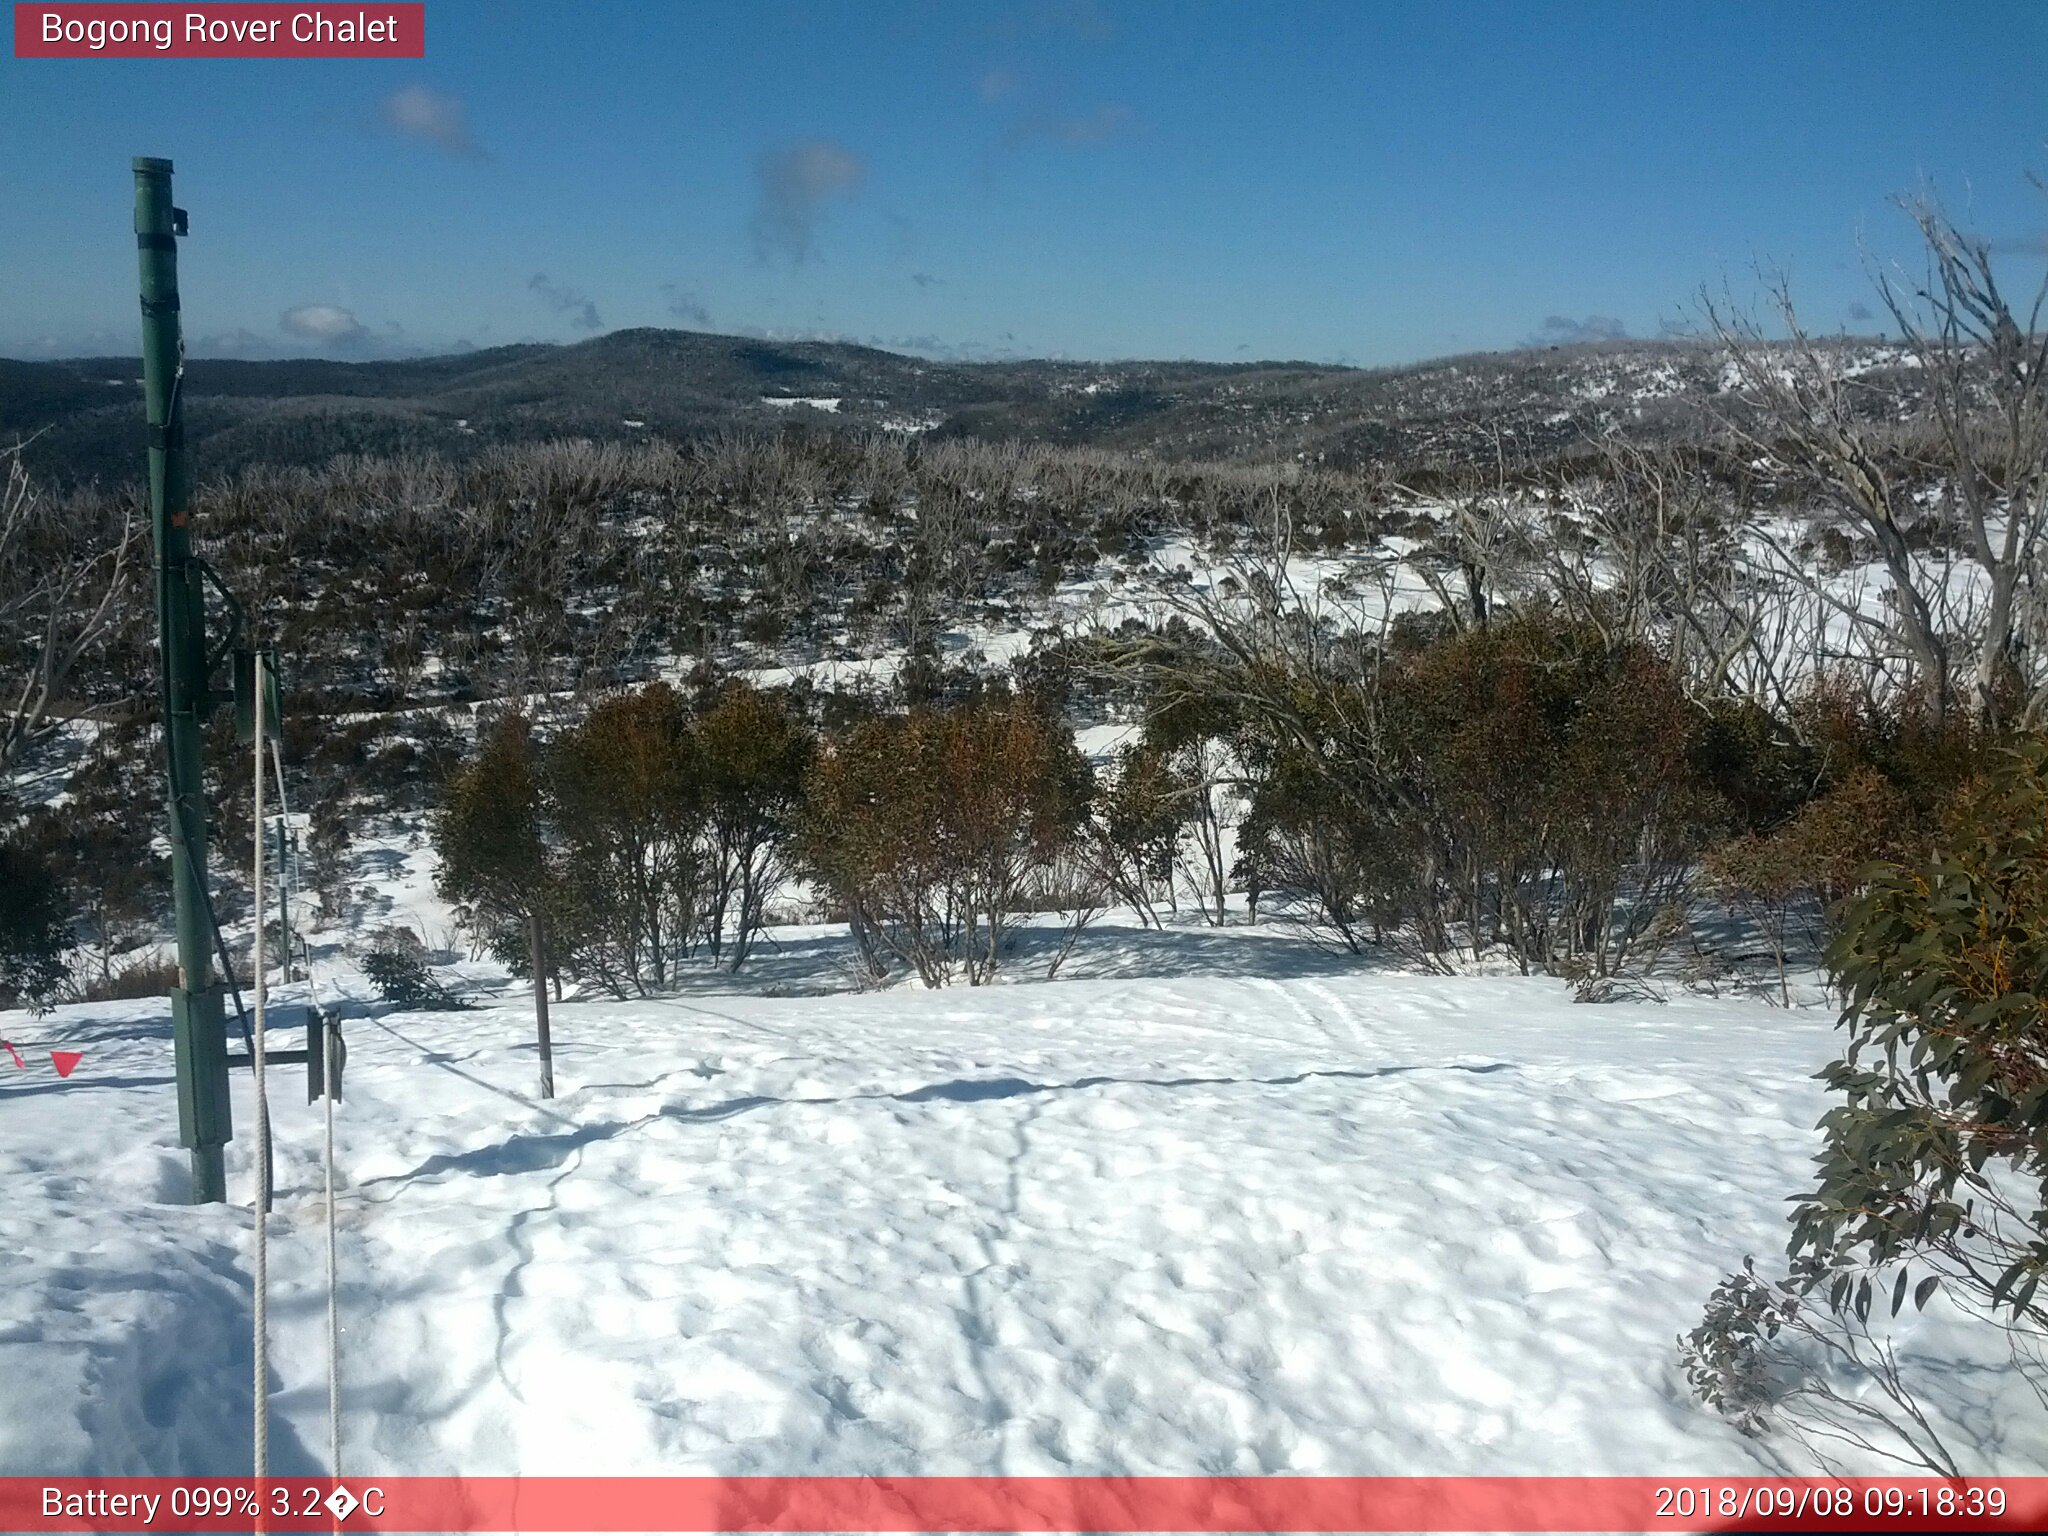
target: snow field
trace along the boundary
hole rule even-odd
[[[939,992],[569,1002],[556,1009],[558,1100],[535,1103],[530,1014],[515,995],[469,1013],[355,1017],[341,1147],[347,1446],[350,1469],[386,1473],[1733,1473],[1776,1467],[1784,1448],[1745,1440],[1685,1399],[1672,1348],[1722,1272],[1783,1245],[1783,1197],[1803,1187],[1823,1099],[1811,1076],[1834,1044],[1825,1014],[1700,1001],[1580,1007],[1548,980],[1345,973],[1306,966],[1267,978],[1174,975]],[[247,1214],[185,1207],[160,1004],[64,1009],[37,1027],[91,1052],[77,1076],[0,1086],[0,1251],[15,1257],[0,1296],[0,1472],[232,1472],[247,1463]],[[317,1119],[292,1068],[273,1085],[280,1150],[272,1261],[278,1470],[313,1471],[325,1435]],[[1934,1310],[1912,1321],[1917,1346],[1953,1353],[1959,1333]],[[243,1103],[230,1186],[245,1196],[253,1143]]]

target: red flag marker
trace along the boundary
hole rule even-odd
[[[82,1053],[69,1051],[51,1051],[52,1063],[60,1078],[67,1078],[82,1059]]]
[[[27,1066],[11,1042],[0,1038],[0,1047],[4,1047],[8,1054],[12,1057],[17,1068],[25,1071]]]

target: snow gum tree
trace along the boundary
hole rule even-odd
[[[821,753],[807,796],[804,845],[811,869],[844,907],[871,974],[879,979],[891,958],[910,966],[928,986],[940,986],[957,971],[973,986],[992,980],[1001,963],[1007,931],[1033,883],[1072,849],[1081,832],[1092,791],[1092,775],[1064,723],[1025,700],[986,699],[943,711],[923,711],[866,721]]]
[[[563,844],[562,872],[580,921],[580,962],[617,995],[666,986],[689,953],[699,924],[705,860],[699,839],[706,811],[701,756],[687,704],[672,687],[659,683],[601,701],[572,729],[556,737],[547,756],[547,782]]]
[[[14,768],[32,748],[49,738],[62,718],[55,711],[74,675],[105,649],[120,624],[137,542],[132,509],[95,495],[76,495],[57,501],[43,495],[26,468],[21,443],[0,449],[0,771]]]
[[[1876,289],[1924,392],[1921,406],[1900,421],[1801,324],[1782,279],[1771,287],[1770,306],[1788,341],[1767,341],[1762,323],[1708,297],[1705,317],[1736,374],[1744,415],[1737,428],[1750,445],[1841,514],[1874,551],[1889,588],[1881,610],[1847,600],[1759,525],[1749,535],[1772,552],[1779,573],[1806,586],[1859,643],[1877,671],[1901,661],[1928,694],[1938,717],[1960,703],[1985,725],[2038,729],[2048,722],[2048,381],[2047,278],[2017,301],[2002,288],[1990,242],[1965,231],[1930,197],[1902,203],[1922,239],[1925,275],[1877,274]]]
[[[75,944],[61,887],[50,867],[14,840],[0,841],[0,1006],[43,1006],[67,979],[67,956]]]
[[[1745,830],[1709,852],[1703,866],[1713,893],[1753,922],[1770,945],[1777,965],[1781,1001],[1790,997],[1785,975],[1790,940],[1802,939],[1817,958],[1850,899],[1862,890],[1871,867],[1878,861],[1910,862],[1926,852],[1948,806],[1984,765],[1989,739],[1966,710],[1939,712],[1923,690],[1873,697],[1848,673],[1820,675],[1790,700],[1787,719],[1773,726],[1774,741],[1740,741],[1724,763],[1723,783],[1741,804]],[[1740,734],[1748,727],[1723,711]]]
[[[1880,1268],[1919,1258],[2038,1336],[2048,1325],[2048,1307],[2034,1300],[2048,1265],[2048,895],[2048,739],[2004,751],[1984,781],[1965,796],[1931,859],[1882,869],[1849,908],[1827,958],[1844,992],[1849,1051],[1822,1075],[1841,1102],[1827,1115],[1819,1186],[1796,1209],[1792,1252],[1836,1270],[1853,1261]]]
[[[1220,926],[1226,919],[1229,867],[1226,855],[1227,835],[1238,819],[1242,778],[1232,715],[1215,702],[1182,699],[1155,708],[1147,722],[1144,746],[1161,754],[1171,775],[1185,834],[1187,875],[1208,922]]]
[[[1164,751],[1143,743],[1125,745],[1117,752],[1109,772],[1099,781],[1089,836],[1091,863],[1107,888],[1137,913],[1142,923],[1158,924],[1153,902],[1162,892],[1171,905],[1173,897],[1175,857],[1186,822],[1187,808],[1182,782],[1173,774]]]
[[[1820,1074],[1836,1101],[1823,1119],[1817,1185],[1795,1204],[1788,1276],[1767,1282],[1749,1261],[1714,1292],[1701,1325],[1680,1344],[1697,1395],[1753,1433],[1777,1418],[1802,1439],[1874,1446],[1949,1475],[1960,1468],[1915,1397],[1912,1375],[1881,1321],[1946,1289],[1965,1311],[2005,1330],[2016,1372],[2048,1409],[2048,1308],[2038,1290],[2048,1266],[2048,741],[2037,737],[1993,754],[1994,767],[1962,793],[1926,858],[1878,865],[1846,908],[1826,959],[1843,994],[1848,1050]]]
[[[702,789],[708,885],[704,926],[714,956],[738,972],[763,924],[766,899],[788,869],[790,838],[801,806],[804,782],[814,748],[812,734],[781,698],[736,682],[723,689],[696,722],[697,759]]]
[[[563,892],[555,854],[549,845],[547,809],[537,747],[527,718],[509,713],[488,730],[474,760],[453,776],[433,823],[433,840],[439,861],[437,885],[442,896],[464,910],[468,921],[523,956],[531,972],[540,1063],[540,1096],[549,1099],[554,1095],[547,983],[553,972],[550,937]]]
[[[1614,642],[1596,626],[1546,612],[1494,613],[1485,627],[1422,623],[1376,636],[1315,626],[1260,596],[1239,603],[1189,593],[1182,608],[1198,627],[1192,637],[1152,636],[1110,648],[1106,665],[1149,686],[1165,714],[1230,719],[1234,756],[1255,772],[1244,843],[1272,874],[1275,892],[1314,909],[1316,919],[1349,947],[1385,935],[1431,965],[1449,967],[1456,952],[1505,948],[1524,968],[1570,975],[1589,996],[1601,993],[1669,936],[1700,850],[1724,831],[1732,810],[1710,770],[1711,715],[1691,705],[1671,665],[1647,645]]]

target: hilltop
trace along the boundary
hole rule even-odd
[[[1650,438],[1691,437],[1709,426],[1727,381],[1726,359],[1712,344],[1687,341],[1619,342],[1459,356],[1397,367],[1360,369],[1302,362],[940,362],[842,343],[772,341],[685,331],[635,328],[570,345],[515,345],[434,358],[373,362],[192,360],[187,364],[188,430],[203,475],[259,463],[320,464],[341,453],[470,455],[490,445],[568,436],[607,440],[813,430],[1105,447],[1156,459],[1307,460],[1345,469],[1492,458],[1499,442],[1536,457],[1616,427]],[[142,457],[141,365],[131,357],[0,363],[0,439],[37,434],[37,469],[52,480],[131,479]],[[1843,341],[1844,363],[1880,387],[1903,378],[1896,349],[1874,341]]]

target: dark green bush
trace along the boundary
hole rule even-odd
[[[1819,1186],[1796,1209],[1792,1253],[1837,1270],[1853,1262],[1878,1267],[1920,1259],[2014,1318],[2048,1324],[2048,1306],[2035,1304],[2036,1289],[2048,1264],[2048,944],[2048,740],[2037,739],[1993,754],[1993,768],[1961,796],[1929,859],[1880,868],[1847,908],[1827,959],[1843,995],[1849,1049],[1822,1076],[1840,1101],[1825,1117]]]
[[[892,958],[914,968],[927,985],[938,986],[957,970],[975,985],[992,979],[1002,961],[1009,922],[1025,905],[1032,888],[1075,848],[1092,793],[1092,774],[1064,723],[1023,700],[991,700],[869,720],[820,753],[808,782],[804,815],[804,857],[814,877],[848,916],[869,971],[878,977]]]
[[[1713,1291],[1701,1323],[1680,1342],[1681,1360],[1695,1394],[1751,1434],[1776,1418],[1818,1450],[1823,1442],[1889,1446],[1890,1454],[1952,1477],[1961,1467],[1916,1399],[1913,1375],[1884,1322],[1947,1288],[2004,1332],[2014,1367],[2039,1392],[2048,1372],[2048,1310],[2036,1293],[2048,1265],[2048,741],[2034,739],[1992,754],[1991,767],[1958,796],[1927,856],[1871,867],[1846,905],[1826,959],[1843,994],[1848,1050],[1820,1074],[1837,1101],[1823,1118],[1817,1187],[1796,1202],[1786,1277],[1766,1282],[1750,1261]]]
[[[423,943],[409,928],[387,928],[374,935],[360,960],[366,976],[384,1000],[402,1009],[449,1009],[463,1006],[461,1000],[433,975]]]
[[[1411,624],[1383,659],[1365,664],[1357,680],[1286,679],[1285,704],[1255,728],[1270,738],[1252,752],[1269,766],[1255,789],[1250,831],[1281,886],[1312,900],[1335,930],[1354,944],[1362,926],[1393,933],[1427,959],[1440,962],[1453,950],[1505,948],[1525,966],[1598,981],[1634,963],[1670,928],[1700,851],[1734,815],[1708,768],[1707,715],[1688,701],[1673,670],[1645,647],[1611,644],[1595,628],[1536,613],[1454,632]]]
[[[13,840],[0,842],[0,1007],[27,1006],[40,1009],[55,997],[68,977],[67,958],[75,946],[63,888],[49,864]]]

